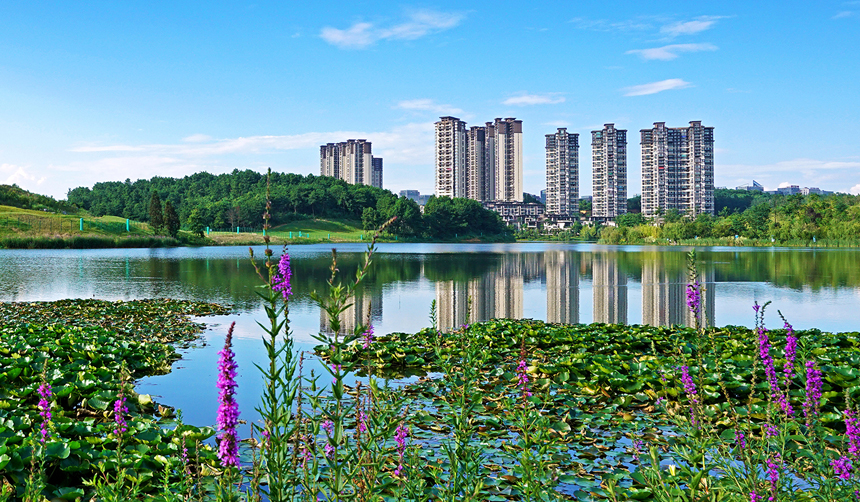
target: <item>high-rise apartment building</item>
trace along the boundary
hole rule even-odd
[[[380,157],[372,157],[372,163],[371,184],[372,186],[381,188],[383,179],[383,159]]]
[[[448,116],[440,118],[435,124],[435,193],[437,197],[447,196],[452,197],[465,197],[466,192],[467,150],[467,140],[466,123],[455,117]]]
[[[546,134],[546,214],[567,216],[578,214],[579,204],[579,154],[578,134],[567,132],[566,128],[559,128],[556,134]]]
[[[626,212],[627,202],[627,149],[626,130],[616,129],[612,123],[605,125],[602,130],[592,132],[593,187],[592,216],[602,218],[614,218]]]
[[[320,175],[334,177],[345,181],[351,184],[361,184],[382,187],[382,158],[374,159],[372,155],[372,149],[371,142],[361,139],[350,139],[345,142],[337,143],[329,143],[320,147]]]
[[[435,192],[436,196],[462,197],[482,201],[522,201],[522,121],[514,118],[497,119],[482,126],[474,126],[467,129],[465,122],[455,117],[441,117],[435,125]]]
[[[666,127],[664,122],[655,122],[653,129],[641,129],[642,171],[642,212],[644,216],[651,217],[671,209],[692,217],[702,213],[714,214],[713,127],[703,127],[700,121],[691,121],[689,127],[672,128]]]
[[[495,200],[523,202],[522,160],[522,121],[514,118],[496,118],[494,123],[495,143]]]

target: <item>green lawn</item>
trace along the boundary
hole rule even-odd
[[[137,222],[131,222],[130,231],[126,231],[126,219],[114,216],[94,217],[87,215],[67,215],[37,210],[24,209],[10,206],[0,206],[0,236],[12,237],[19,236],[41,236],[45,237],[79,235],[102,235],[106,236],[143,235],[151,235],[148,225]],[[81,232],[81,220],[82,216],[84,221],[83,230]]]

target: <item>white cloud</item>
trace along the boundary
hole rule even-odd
[[[15,184],[25,188],[29,186],[40,185],[48,178],[44,176],[40,177],[32,173],[30,167],[5,163],[0,165],[0,180],[3,180],[2,184],[10,185]]]
[[[466,17],[462,13],[427,10],[418,10],[408,14],[406,21],[389,27],[378,27],[368,22],[357,22],[347,29],[340,29],[332,27],[324,27],[319,34],[325,41],[340,48],[349,49],[358,49],[365,48],[380,40],[414,40],[430,34],[447,30],[455,27]]]
[[[331,44],[341,48],[363,48],[368,46],[375,42],[377,38],[370,30],[374,27],[371,23],[356,23],[348,29],[342,30],[330,27],[324,27],[321,31],[320,36],[326,41]]]
[[[849,189],[849,192],[854,195],[860,195],[860,183],[857,184]]]
[[[832,17],[832,19],[840,19],[844,18],[851,17],[855,14],[853,11],[841,11]]]
[[[625,96],[637,96],[653,94],[668,90],[680,89],[690,87],[691,84],[681,79],[668,79],[662,81],[627,87],[623,89]]]
[[[444,115],[453,115],[462,114],[463,110],[448,104],[440,104],[436,103],[431,99],[415,99],[413,100],[405,100],[397,103],[396,108],[414,111],[432,111],[432,112]]]
[[[503,101],[503,105],[524,106],[543,104],[556,104],[565,102],[565,98],[556,94],[530,95],[528,94],[523,94],[523,95],[511,97]]]
[[[645,60],[660,60],[665,61],[674,59],[678,57],[680,53],[689,52],[714,51],[718,49],[715,45],[708,43],[699,43],[695,44],[674,44],[656,48],[632,50],[627,51],[626,54],[637,54]]]
[[[641,19],[626,20],[620,21],[610,21],[602,19],[595,20],[585,18],[577,17],[568,21],[573,24],[576,28],[581,29],[606,32],[615,31],[627,32],[632,31],[637,31],[650,29],[654,26],[645,20]]]
[[[671,37],[675,37],[681,35],[688,35],[698,33],[706,30],[712,27],[722,16],[700,16],[694,20],[681,22],[677,22],[662,26],[660,32],[665,35]]]
[[[138,147],[126,145],[111,145],[109,146],[81,146],[73,148],[69,151],[81,153],[100,152],[126,152],[143,151],[145,147]]]
[[[570,123],[566,121],[562,120],[558,120],[554,121],[545,122],[541,125],[543,125],[560,128],[565,128],[570,126]]]
[[[103,166],[111,166],[113,161],[120,162],[131,158],[144,163],[150,162],[155,165],[186,164],[190,162],[196,166],[209,162],[202,159],[228,155],[253,155],[277,153],[282,151],[318,148],[321,144],[344,141],[351,138],[362,138],[372,142],[374,152],[382,152],[398,162],[405,163],[421,163],[432,162],[433,155],[434,127],[433,122],[426,123],[412,123],[396,127],[389,131],[374,132],[356,131],[314,132],[293,135],[272,135],[203,140],[193,143],[184,140],[180,143],[170,144],[87,146],[72,148],[71,152],[93,155],[101,153],[127,154],[102,159]]]
[[[211,136],[203,134],[194,134],[187,137],[183,138],[183,141],[186,142],[194,143],[210,141],[212,138]]]

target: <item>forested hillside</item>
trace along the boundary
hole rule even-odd
[[[396,235],[436,238],[449,238],[450,233],[462,228],[460,235],[493,235],[506,233],[507,229],[496,214],[482,208],[479,203],[472,204],[445,198],[436,202],[428,215],[429,221],[422,217],[419,206],[411,199],[399,198],[390,191],[366,185],[351,185],[341,180],[329,177],[271,172],[272,225],[276,225],[305,217],[343,219],[363,222],[366,229],[372,229],[393,216],[399,217],[389,230]],[[266,175],[250,170],[235,170],[228,174],[214,175],[203,172],[177,179],[158,177],[147,180],[96,183],[92,189],[81,187],[68,191],[68,201],[97,215],[111,214],[139,221],[149,221],[149,203],[155,191],[163,202],[169,201],[176,209],[183,224],[187,223],[193,210],[202,225],[214,228],[261,227],[266,195]],[[440,217],[452,224],[446,232],[435,223]],[[432,216],[438,211],[437,220]]]
[[[162,201],[169,201],[176,207],[183,222],[194,208],[198,209],[205,224],[215,227],[246,226],[260,226],[265,206],[266,175],[250,170],[236,170],[228,174],[215,175],[203,172],[180,178],[155,177],[149,180],[96,183],[92,189],[81,187],[69,191],[68,200],[97,216],[110,214],[145,222],[149,217],[148,208],[152,192],[156,190]],[[277,223],[289,220],[289,214],[305,214],[318,217],[360,219],[364,207],[375,207],[381,198],[397,199],[390,191],[363,185],[350,185],[334,178],[273,172],[271,190],[273,222]]]
[[[71,213],[78,210],[66,201],[58,201],[48,196],[32,193],[15,185],[0,185],[0,205],[16,207],[24,209],[47,210]]]

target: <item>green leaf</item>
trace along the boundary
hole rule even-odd
[[[71,451],[69,445],[63,442],[52,442],[47,445],[46,450],[46,456],[51,457],[62,459],[68,458]]]

